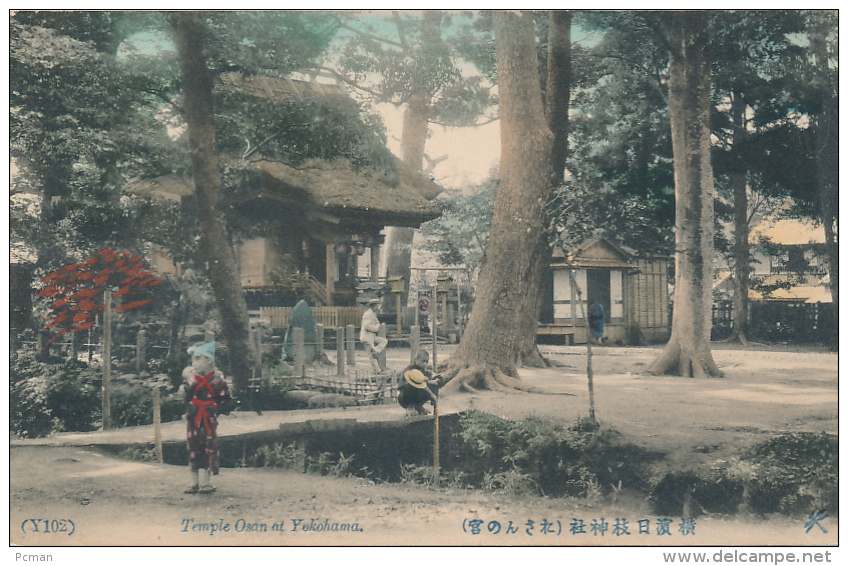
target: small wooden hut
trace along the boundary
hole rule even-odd
[[[663,341],[669,337],[667,259],[659,256],[641,256],[606,239],[600,238],[587,241],[566,252],[555,248],[550,267],[546,296],[542,307],[537,335],[542,340],[562,340],[565,344],[585,343],[588,335],[585,310],[591,301],[599,301],[605,312],[605,341],[618,344]]]

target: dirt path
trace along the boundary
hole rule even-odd
[[[183,495],[188,473],[183,467],[122,461],[82,447],[13,442],[10,451],[10,537],[13,544],[32,545],[410,545],[660,545],[746,544],[815,545],[838,543],[838,520],[831,516],[807,532],[804,518],[771,517],[698,518],[693,532],[680,531],[681,517],[669,517],[669,534],[656,534],[663,518],[652,515],[644,499],[624,493],[616,499],[519,498],[470,490],[438,490],[407,484],[375,484],[359,478],[324,477],[270,469],[224,469],[216,479],[216,495]],[[672,469],[698,469],[780,431],[837,432],[837,357],[831,354],[756,350],[715,350],[715,358],[728,376],[718,381],[645,376],[638,373],[657,351],[645,348],[595,348],[597,416],[602,423],[619,429],[629,441],[667,453],[662,466]],[[538,417],[569,424],[587,413],[583,356],[580,348],[543,348],[565,367],[521,371],[522,378],[550,391],[572,395],[485,394],[445,399],[458,409],[473,408],[511,418]],[[586,533],[571,533],[573,522],[583,521]],[[223,422],[221,428],[247,425],[235,419]],[[397,407],[385,406],[385,410],[402,418]],[[64,532],[45,532],[45,524]]]

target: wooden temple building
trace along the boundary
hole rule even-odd
[[[249,308],[264,306],[293,306],[295,300],[305,298],[315,306],[347,307],[356,306],[361,262],[368,262],[370,283],[377,284],[383,229],[388,226],[415,227],[438,216],[438,211],[430,202],[444,189],[399,159],[395,159],[396,175],[367,168],[355,168],[346,160],[314,161],[291,166],[256,155],[247,160],[262,173],[262,182],[250,187],[240,188],[235,195],[224,197],[224,205],[247,220],[262,219],[272,227],[260,236],[235,242],[234,249]],[[344,90],[336,85],[268,77],[246,77],[230,73],[217,77],[215,87],[219,91],[237,89],[250,95],[279,101],[294,97],[319,96],[347,96]],[[125,193],[138,196],[163,197],[178,200],[189,197],[193,194],[192,179],[170,176],[157,179],[131,182],[124,189]],[[222,155],[223,163],[231,158]]]
[[[600,238],[584,242],[567,252],[555,247],[549,271],[546,292],[541,311],[537,334],[541,340],[560,340],[566,344],[585,343],[589,333],[585,316],[586,308],[591,301],[598,301],[604,309],[605,317],[604,340],[613,343],[633,343],[663,341],[670,335],[667,259],[659,256],[645,256],[624,248],[606,239]]]

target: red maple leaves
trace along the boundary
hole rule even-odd
[[[148,268],[142,256],[132,257],[129,251],[117,252],[111,249],[104,249],[82,263],[65,266],[46,276],[42,281],[45,285],[37,296],[53,299],[45,329],[57,328],[59,332],[49,341],[48,345],[65,333],[87,330],[96,323],[98,313],[104,310],[104,293],[107,289],[117,288],[112,297],[131,296],[157,285],[164,280],[155,277],[155,272]],[[146,298],[113,306],[114,311],[123,312],[139,308],[151,302],[154,298]]]

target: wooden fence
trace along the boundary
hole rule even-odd
[[[783,301],[751,301],[749,305],[748,338],[768,343],[821,344],[830,344],[838,334],[838,314],[833,303],[806,303]],[[733,328],[733,306],[731,301],[718,301],[713,304],[712,340],[720,340],[729,336]]]
[[[311,307],[312,315],[316,324],[322,324],[327,328],[342,327],[349,325],[359,326],[361,321],[363,311],[361,307]],[[272,327],[277,328],[285,328],[287,325],[294,307],[260,307],[260,316],[270,321]]]

